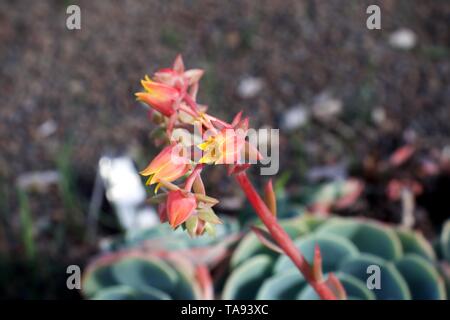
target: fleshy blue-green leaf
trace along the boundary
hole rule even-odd
[[[272,256],[276,256],[275,252],[272,251],[263,245],[259,240],[255,234],[252,232],[244,236],[235,250],[232,256],[230,263],[231,268],[233,269],[237,267],[251,258],[259,254],[263,254]]]
[[[145,258],[136,258],[125,258],[112,265],[112,269],[114,276],[120,283],[128,286],[138,291],[143,291],[157,289],[167,293],[172,292],[177,284],[178,278],[176,273],[170,265],[159,259],[153,258],[143,259]]]
[[[82,289],[83,287],[83,292],[87,297],[91,297],[100,291],[108,287],[111,287],[119,284],[119,283],[113,274],[111,265],[97,267],[86,274],[83,280]]]
[[[226,283],[223,291],[222,298],[226,300],[245,299],[255,299],[257,293],[262,283],[271,273],[272,259],[266,255],[258,255],[251,258],[247,261],[243,263],[232,272]]]
[[[141,292],[137,291],[130,287],[123,285],[118,285],[107,288],[100,291],[93,297],[93,300],[168,300],[171,298],[163,292],[153,288],[147,288],[146,292]]]
[[[367,283],[369,278],[375,275],[375,273],[368,272],[368,267],[372,265],[378,266],[380,269],[380,289],[373,288],[373,291],[378,300],[408,300],[412,298],[407,283],[400,273],[392,263],[387,262],[383,259],[369,254],[362,254],[357,257],[351,257],[342,262],[340,269],[341,272],[352,275],[360,280],[364,283]]]
[[[182,300],[192,300],[199,299],[198,293],[194,289],[194,279],[190,278],[188,274],[185,271],[182,265],[178,265],[173,268],[177,275],[177,282],[171,294],[173,299]]]
[[[436,255],[432,246],[420,233],[408,230],[404,230],[398,229],[396,231],[399,238],[401,242],[404,254],[408,254],[410,253],[419,255],[429,260],[433,261],[436,259]]]
[[[297,270],[291,270],[286,272],[275,275],[265,280],[257,295],[256,299],[261,300],[294,300],[300,291],[304,286],[307,283],[301,273]]]
[[[360,280],[355,277],[351,275],[339,272],[336,276],[344,287],[347,295],[348,299],[357,300],[375,300],[375,294],[367,288],[366,284]],[[320,298],[309,284],[302,290],[298,296],[298,300],[317,300]]]
[[[350,256],[356,256],[359,252],[355,245],[354,245],[347,239],[333,235],[326,235],[324,234],[320,235],[312,234],[294,241],[295,245],[304,255],[308,262],[312,263],[315,245],[318,244],[320,248],[322,256],[322,262],[323,272],[327,272],[337,270],[339,265],[342,260]],[[277,273],[286,272],[287,270],[296,269],[295,265],[291,261],[287,256],[284,255],[279,257],[275,265],[274,272]]]
[[[443,279],[431,263],[424,258],[413,254],[405,255],[400,261],[396,262],[396,266],[408,284],[413,300],[441,300],[446,299],[445,284]]]
[[[450,263],[450,219],[445,222],[445,223],[442,230],[441,237],[441,248],[443,257]]]
[[[310,232],[314,231],[323,224],[326,220],[326,218],[324,217],[319,216],[310,214],[306,214],[294,220],[293,220],[295,224],[300,225],[301,225],[307,230]]]
[[[373,222],[363,222],[346,219],[334,218],[324,223],[317,231],[318,234],[333,234],[347,238],[356,245],[356,246],[361,252],[375,255],[387,260],[396,260],[402,256],[402,249],[400,241],[392,229]]]

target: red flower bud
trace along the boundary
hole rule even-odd
[[[182,146],[178,144],[174,144],[164,148],[151,162],[145,169],[140,172],[141,175],[150,177],[147,183],[149,185],[160,182],[162,180],[169,182],[176,180],[186,174],[189,169],[189,162],[187,158],[183,157],[184,150]]]
[[[135,94],[138,100],[143,102],[147,104],[151,107],[165,116],[170,117],[175,111],[174,105],[176,101],[180,98],[180,92],[176,89],[168,85],[161,83],[154,82],[150,78],[146,77],[146,78],[140,82],[146,91],[147,92],[139,92]]]
[[[189,193],[187,194],[183,193],[180,189],[175,191],[170,191],[168,195],[167,202],[167,215],[170,225],[175,228],[186,221],[194,212],[197,205],[197,201],[194,195]]]

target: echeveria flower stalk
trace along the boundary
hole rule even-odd
[[[146,76],[142,83],[145,92],[136,93],[137,97],[160,115],[157,122],[164,130],[171,144],[163,149],[155,159],[140,173],[148,178],[147,185],[157,184],[155,192],[162,191],[150,200],[158,204],[158,211],[161,222],[168,222],[174,229],[183,225],[191,236],[198,236],[204,233],[214,234],[214,226],[221,223],[212,208],[219,201],[207,195],[201,176],[204,165],[225,165],[229,174],[234,176],[257,214],[266,227],[273,240],[272,248],[287,255],[322,299],[345,299],[345,291],[337,278],[331,274],[325,280],[322,275],[320,247],[316,247],[313,264],[311,266],[278,222],[276,216],[276,201],[271,180],[265,188],[265,202],[259,195],[249,180],[246,170],[252,165],[244,161],[250,157],[257,160],[262,158],[256,147],[244,139],[249,127],[249,118],[242,119],[242,112],[238,113],[230,123],[206,113],[207,106],[200,106],[196,101],[199,84],[203,71],[199,69],[185,70],[183,59],[179,55],[171,68],[161,69],[155,73],[153,80]],[[189,159],[185,154],[183,143],[172,136],[175,131],[189,127],[197,130],[201,142],[191,144],[189,148],[194,149],[194,154],[203,153],[200,158]],[[193,133],[191,141],[196,141]]]

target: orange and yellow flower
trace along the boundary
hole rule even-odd
[[[188,159],[183,156],[185,149],[179,144],[173,144],[164,148],[151,162],[145,169],[139,173],[144,176],[149,176],[146,184],[149,185],[156,183],[158,183],[162,180],[169,182],[176,180],[184,175],[188,172],[190,165]]]
[[[197,147],[203,151],[203,156],[200,160],[199,163],[216,164],[236,164],[240,159],[241,151],[245,144],[245,138],[233,129],[225,128],[218,133],[217,135],[211,136]]]
[[[147,75],[144,80],[140,81],[146,92],[139,92],[135,94],[138,100],[145,103],[165,116],[170,117],[175,111],[174,104],[178,101],[180,97],[180,93],[177,89],[165,84],[156,82],[151,80]]]

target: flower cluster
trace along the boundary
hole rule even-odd
[[[248,177],[246,171],[250,164],[262,158],[257,149],[246,138],[249,128],[248,118],[242,118],[242,112],[238,113],[230,124],[207,113],[207,107],[197,103],[196,98],[203,71],[198,69],[185,70],[181,56],[177,56],[172,68],[163,69],[156,72],[152,79],[147,76],[142,80],[143,92],[136,93],[137,99],[150,107],[149,115],[155,123],[159,124],[158,131],[163,134],[161,138],[168,144],[140,174],[149,178],[146,185],[155,185],[155,192],[162,191],[150,200],[158,204],[158,213],[162,222],[168,222],[174,229],[183,226],[192,237],[205,233],[214,234],[216,225],[222,223],[212,208],[219,201],[206,195],[201,175],[204,166],[211,164],[228,166],[228,174],[233,175],[268,232],[254,228],[255,232],[259,239],[270,248],[279,252],[284,252],[293,262],[308,282],[322,299],[333,299],[345,297],[345,291],[337,278],[330,274],[326,281],[322,274],[322,260],[319,247],[315,249],[313,265],[309,264],[287,233],[279,224],[276,218],[276,198],[270,180],[264,188],[264,201],[254,187]]]
[[[219,201],[206,195],[201,175],[204,166],[208,164],[227,165],[229,174],[241,172],[250,166],[244,159],[260,159],[261,157],[255,146],[251,145],[245,138],[248,130],[248,118],[242,118],[242,112],[238,113],[230,124],[207,113],[207,107],[196,102],[197,93],[199,88],[199,81],[203,74],[203,70],[197,69],[185,70],[181,56],[177,56],[172,68],[168,68],[157,71],[152,78],[146,76],[141,82],[144,91],[136,93],[137,99],[150,107],[150,115],[153,121],[159,125],[159,129],[168,145],[155,157],[145,169],[140,172],[143,176],[148,177],[147,185],[155,185],[155,193],[162,189],[163,192],[153,197],[152,201],[158,204],[158,210],[161,222],[167,222],[174,228],[181,226],[187,229],[188,233],[192,236],[200,235],[206,232],[210,234],[214,234],[214,225],[222,223],[212,208]]]

